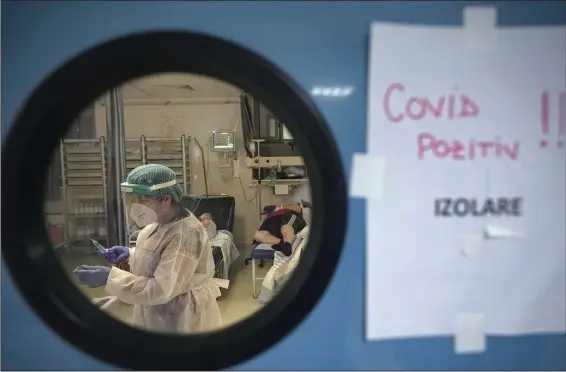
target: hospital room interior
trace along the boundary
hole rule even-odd
[[[264,104],[242,90],[219,80],[203,76],[187,74],[159,74],[145,77],[116,87],[85,108],[61,142],[53,157],[46,182],[44,213],[47,233],[64,270],[81,291],[100,309],[126,323],[133,325],[133,306],[106,292],[105,285],[92,288],[79,282],[72,272],[81,265],[116,266],[125,272],[131,269],[127,260],[113,265],[103,258],[100,253],[113,246],[123,245],[135,249],[141,227],[132,222],[124,200],[122,184],[130,172],[140,166],[151,164],[163,165],[173,170],[183,194],[180,204],[200,221],[205,230],[214,266],[213,282],[221,289],[216,300],[222,317],[222,326],[229,326],[251,315],[271,300],[284,286],[298,264],[307,243],[311,212],[311,193],[308,174],[300,152],[287,128]],[[296,231],[289,252],[279,256],[273,245],[256,241],[257,233],[265,219],[287,207],[298,212],[306,224]]]

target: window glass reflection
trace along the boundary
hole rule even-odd
[[[205,332],[243,320],[270,301],[284,286],[299,261],[308,241],[311,207],[311,196],[308,175],[300,152],[287,129],[259,100],[226,83],[202,76],[185,74],[163,74],[151,76],[124,84],[94,102],[76,121],[54,155],[48,177],[45,204],[47,229],[54,248],[69,277],[96,306],[129,324],[150,331],[176,333]]]

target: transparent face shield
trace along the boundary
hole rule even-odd
[[[122,199],[125,213],[128,224],[129,234],[152,223],[156,222],[159,211],[155,211],[155,206],[163,196],[158,190],[178,184],[176,180],[172,180],[167,182],[150,186],[144,185],[132,184],[125,182],[121,184]]]
[[[139,230],[151,223],[156,222],[158,215],[155,208],[156,204],[160,201],[157,199],[152,199],[146,196],[123,194],[122,197],[122,201],[128,229],[128,233],[130,234],[135,231]]]
[[[154,198],[162,196],[162,194],[157,191],[167,187],[173,186],[177,184],[177,180],[172,180],[167,182],[150,186],[136,184],[132,184],[125,182],[121,184],[121,191],[123,195],[129,195]]]

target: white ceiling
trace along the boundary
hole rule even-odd
[[[124,99],[206,99],[229,98],[237,98],[241,92],[241,90],[229,84],[219,80],[199,75],[188,74],[169,73],[165,74],[153,75],[132,81],[123,85],[123,95]]]

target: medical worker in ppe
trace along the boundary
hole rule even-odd
[[[74,272],[80,283],[92,287],[105,286],[105,291],[124,302],[134,305],[133,321],[135,325],[150,331],[175,333],[202,332],[216,329],[221,326],[221,314],[216,300],[220,295],[219,287],[212,281],[215,268],[205,229],[199,220],[180,205],[182,191],[176,180],[174,171],[162,165],[150,164],[135,168],[121,186],[128,214],[139,227],[145,226],[138,236],[135,249],[116,245],[101,254],[110,263],[117,264],[129,258],[131,273],[115,267],[81,265]]]

